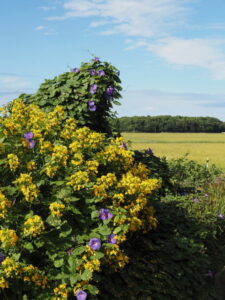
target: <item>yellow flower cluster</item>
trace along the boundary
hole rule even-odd
[[[67,147],[63,145],[55,145],[53,149],[53,151],[51,159],[53,163],[59,162],[58,163],[63,165],[66,166],[68,157],[67,155],[68,153]]]
[[[41,271],[36,267],[32,265],[28,265],[19,269],[19,274],[22,278],[24,282],[33,282],[35,286],[40,287],[43,289],[46,288],[48,281],[47,277],[43,275]]]
[[[69,185],[73,187],[73,189],[78,191],[84,188],[85,188],[85,186],[90,180],[88,174],[88,172],[84,171],[78,171],[76,172],[70,176],[69,181],[68,180],[67,185]]]
[[[65,123],[64,129],[61,131],[60,136],[65,139],[71,139],[74,135],[74,133],[76,129],[76,121],[72,118],[68,118]]]
[[[47,114],[46,126],[45,131],[46,129],[46,134],[52,131],[54,127],[55,127],[59,126],[61,122],[64,117],[64,110],[62,106],[56,106],[53,111]]]
[[[18,239],[18,237],[15,231],[16,230],[10,229],[1,229],[0,232],[0,240],[2,244],[1,247],[3,248],[7,248],[11,246],[13,247],[15,246]]]
[[[105,250],[106,258],[106,262],[109,263],[116,271],[118,268],[122,268],[126,265],[125,264],[129,262],[129,260],[128,255],[127,257],[121,249],[120,249],[118,244],[112,244],[110,248],[106,248]]]
[[[25,197],[25,200],[29,202],[31,202],[38,197],[39,193],[39,191],[36,186],[36,185],[32,183],[32,177],[28,174],[21,173],[19,178],[16,179],[15,183],[18,184],[21,191]]]
[[[90,161],[86,161],[86,165],[88,169],[88,171],[89,171],[91,175],[96,175],[98,172],[99,162],[96,160],[88,160]]]
[[[5,276],[8,278],[9,278],[13,276],[13,274],[18,275],[19,264],[12,259],[13,258],[7,257],[3,260],[2,265],[3,271]]]
[[[41,232],[45,229],[44,224],[41,217],[37,215],[35,215],[27,219],[24,223],[24,230],[23,230],[25,235],[30,235],[34,237],[41,234]]]
[[[65,207],[65,205],[61,203],[56,202],[52,202],[49,207],[51,214],[51,215],[58,216],[58,217],[62,216],[62,211]]]
[[[67,288],[66,284],[60,284],[59,286],[54,289],[54,293],[57,297],[52,298],[55,300],[68,299],[68,292],[66,288]]]
[[[0,218],[5,218],[6,215],[8,211],[8,207],[9,208],[11,207],[11,203],[9,201],[1,191],[0,192]]]
[[[2,276],[0,278],[0,288],[2,289],[9,288],[9,284],[7,280]]]
[[[37,169],[36,162],[32,160],[28,162],[27,162],[26,166],[28,170],[31,170],[29,171],[36,169],[36,167]]]
[[[17,156],[18,155],[13,154],[9,154],[7,155],[8,161],[8,163],[11,171],[15,171],[18,167],[20,164],[19,160]]]
[[[72,160],[71,159],[71,164],[75,166],[79,166],[83,164],[84,162],[84,157],[82,153],[78,152],[79,153],[75,153]]]
[[[97,179],[96,183],[93,187],[93,192],[96,197],[102,197],[103,199],[107,197],[107,191],[105,191],[116,183],[117,179],[115,175],[116,174],[110,173],[106,173],[108,174],[104,175]]]

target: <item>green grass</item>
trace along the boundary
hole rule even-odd
[[[162,157],[163,156],[167,157],[168,159],[173,158],[177,158],[182,156],[188,153],[188,158],[204,164],[208,159],[210,164],[215,164],[216,166],[225,170],[225,134],[219,133],[212,134],[210,133],[123,133],[124,139],[131,141],[131,149],[137,150],[141,150],[151,148],[156,156]]]

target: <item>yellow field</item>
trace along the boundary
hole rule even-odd
[[[225,169],[225,134],[219,133],[214,134],[208,133],[123,133],[124,139],[131,141],[131,149],[138,150],[146,149],[151,148],[154,154],[161,157],[164,156],[168,158],[177,158],[189,153],[188,158],[195,160],[201,163],[206,163],[206,160],[209,159],[209,164],[214,164],[219,167]]]

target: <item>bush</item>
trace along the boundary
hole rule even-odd
[[[79,69],[75,68],[70,71],[62,74],[41,84],[37,92],[32,95],[23,94],[19,97],[27,104],[36,104],[46,112],[52,111],[55,106],[59,105],[63,106],[67,116],[75,118],[78,126],[87,126],[97,131],[111,134],[110,118],[114,115],[111,110],[113,104],[120,105],[120,103],[116,100],[121,97],[120,93],[121,89],[119,75],[119,71],[108,62],[101,62],[98,58],[94,58],[90,63],[82,63]]]
[[[0,121],[0,174],[1,178],[0,195],[0,244],[1,248],[0,261],[0,277],[1,299],[36,299],[72,299],[74,294],[79,299],[85,299],[88,292],[88,299],[96,299],[97,290],[96,283],[102,281],[101,273],[97,274],[104,266],[108,269],[118,270],[124,267],[129,260],[123,244],[137,231],[147,232],[151,229],[156,227],[157,222],[154,216],[154,211],[148,197],[155,189],[159,188],[159,179],[148,179],[148,170],[143,164],[134,162],[133,152],[125,149],[122,139],[106,139],[103,134],[91,131],[88,127],[78,128],[73,118],[66,118],[63,108],[57,105],[51,113],[46,113],[34,104],[27,106],[21,101],[16,99],[12,105],[10,114],[3,109]]]

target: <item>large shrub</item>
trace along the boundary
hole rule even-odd
[[[113,139],[106,139],[103,134],[91,131],[88,127],[78,128],[74,119],[65,117],[63,108],[57,105],[51,113],[44,113],[36,104],[27,106],[20,100],[14,100],[10,113],[3,109],[0,121],[0,174],[1,178],[0,191],[0,262],[0,279],[1,299],[42,299],[79,299],[94,299],[98,299],[95,283],[101,281],[102,277],[96,273],[103,268],[117,270],[124,267],[129,260],[123,245],[138,230],[146,232],[156,227],[157,222],[154,216],[154,211],[147,197],[160,185],[158,179],[149,179],[147,169],[143,164],[134,162],[133,152],[127,150],[121,138]]]
[[[27,104],[35,104],[42,108],[44,111],[49,112],[57,105],[62,105],[67,116],[76,118],[77,126],[87,126],[94,130],[101,132],[111,133],[110,119],[113,115],[111,109],[113,104],[121,104],[116,100],[121,97],[120,93],[121,89],[119,75],[119,71],[108,62],[101,62],[99,58],[94,58],[88,63],[82,63],[79,69],[75,68],[52,79],[46,80],[41,84],[37,92],[33,95],[23,94],[19,96]]]

